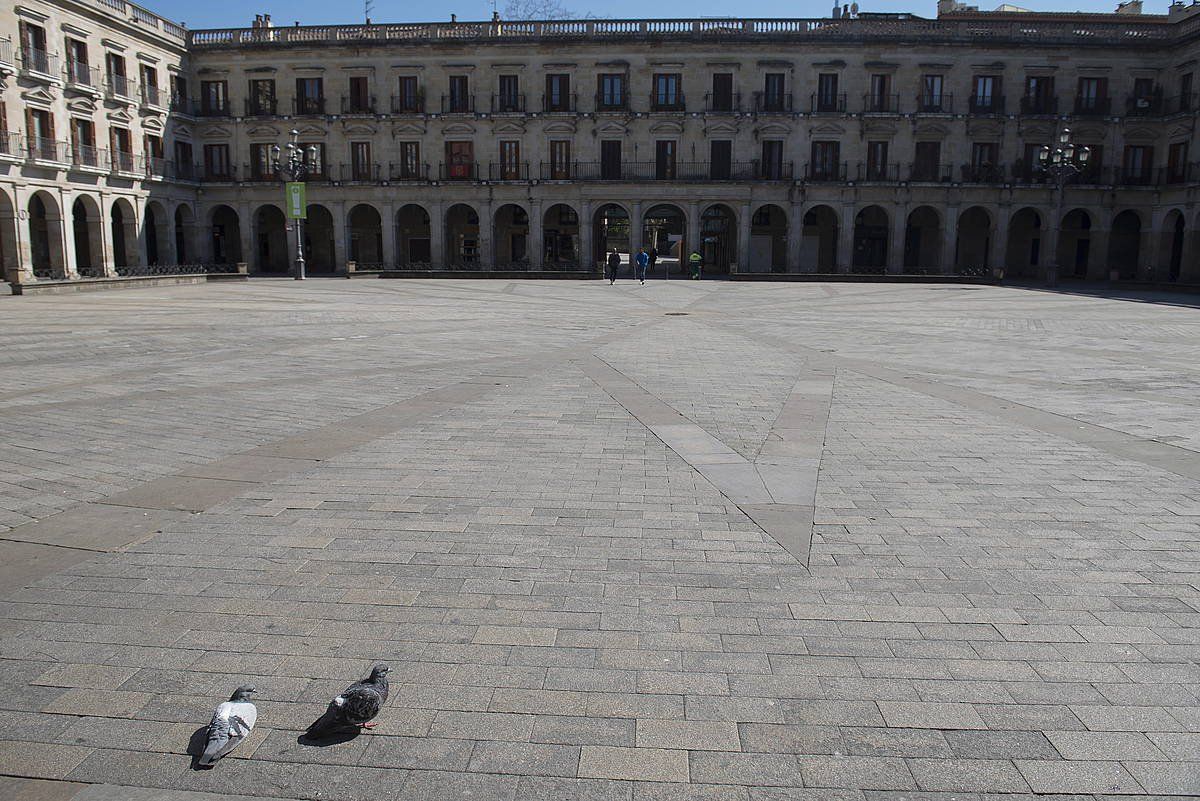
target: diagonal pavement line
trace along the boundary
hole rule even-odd
[[[578,361],[579,368],[637,420],[739,508],[756,525],[806,567],[810,550],[814,507],[810,495],[807,503],[792,503],[804,497],[792,489],[794,467],[784,462],[763,465],[766,473],[702,428],[596,355]],[[780,501],[772,492],[767,477],[784,501]],[[810,484],[815,493],[815,478]]]

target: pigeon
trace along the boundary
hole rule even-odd
[[[210,766],[229,753],[248,736],[256,723],[257,711],[255,705],[248,700],[250,695],[256,692],[253,686],[246,685],[238,688],[232,695],[229,701],[219,704],[215,711],[208,729],[206,747],[199,760],[200,766]]]
[[[385,664],[375,664],[369,677],[353,684],[331,701],[325,713],[308,728],[308,736],[318,736],[342,729],[358,727],[372,729],[376,724],[371,722],[379,713],[388,696],[388,681],[386,677],[390,668]]]

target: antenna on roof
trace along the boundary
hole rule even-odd
[[[367,25],[371,24],[371,16],[374,6],[373,0],[364,0],[364,17]]]

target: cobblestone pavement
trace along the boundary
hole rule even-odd
[[[1200,312],[1182,295],[1113,297],[1009,288],[928,285],[351,281],[317,280],[149,289],[69,297],[0,299],[0,611],[0,798],[18,801],[216,801],[224,798],[581,801],[952,801],[1200,797]],[[376,730],[325,748],[296,742],[328,698],[380,659],[391,664],[392,696]],[[259,724],[249,741],[211,771],[191,771],[187,750],[218,701],[243,682],[258,685]]]

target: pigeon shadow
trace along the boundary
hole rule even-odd
[[[209,726],[206,724],[192,733],[185,753],[191,757],[191,762],[190,769],[196,771],[210,770],[216,765],[202,765],[198,762],[203,754],[207,744],[207,735]]]
[[[350,727],[314,732],[311,729],[299,735],[296,741],[299,745],[318,747],[327,747],[348,742],[358,737],[361,732],[358,727]]]

